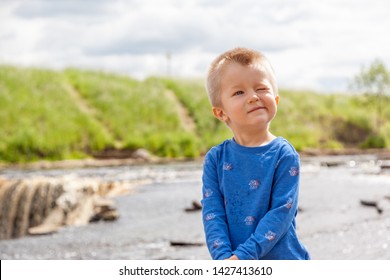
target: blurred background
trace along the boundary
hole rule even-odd
[[[287,138],[302,156],[301,210],[298,216],[298,229],[314,259],[390,259],[390,69],[390,59],[388,30],[390,26],[390,3],[384,0],[356,1],[263,0],[223,1],[140,1],[136,0],[92,1],[43,1],[1,0],[0,9],[0,259],[208,259],[209,255],[205,246],[200,214],[202,157],[211,147],[232,136],[231,132],[212,116],[204,84],[207,68],[214,57],[225,50],[240,46],[261,50],[270,60],[276,72],[281,98],[278,114],[271,126],[273,133]]]

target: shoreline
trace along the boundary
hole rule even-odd
[[[390,149],[386,148],[382,149],[368,149],[350,148],[346,148],[344,149],[338,150],[316,149],[307,149],[303,151],[297,152],[299,153],[301,157],[307,157],[330,156],[349,156],[368,155],[372,155],[377,156],[378,159],[390,159]]]
[[[106,167],[110,167],[126,165],[142,166],[143,165],[151,165],[170,164],[188,162],[201,162],[201,158],[193,159],[182,159],[160,158],[152,159],[124,158],[116,159],[118,158],[106,159],[89,158],[87,159],[71,159],[55,161],[42,160],[40,161],[24,163],[13,163],[9,164],[5,163],[0,163],[0,171],[8,169],[29,170],[38,170],[61,169],[72,169],[83,168]]]
[[[116,166],[127,165],[132,165],[136,166],[143,165],[173,164],[191,162],[203,162],[203,156],[196,158],[161,158],[154,156],[150,156],[146,157],[135,157],[101,158],[69,159],[55,161],[45,160],[23,163],[0,163],[0,171],[8,169],[29,170],[65,169],[87,168]],[[390,160],[390,149],[365,149],[349,148],[351,149],[334,150],[308,149],[298,152],[300,155],[302,160],[312,158],[316,158],[330,156],[372,156],[379,160]]]

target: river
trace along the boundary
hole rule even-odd
[[[9,240],[0,240],[0,259],[112,259],[116,260],[185,259],[210,259],[204,240],[204,236],[200,211],[184,211],[192,206],[192,202],[201,200],[201,184],[202,164],[198,162],[157,165],[133,165],[91,168],[38,170],[4,169],[0,171],[0,176],[8,178],[32,178],[36,176],[59,177],[57,176],[92,177],[105,181],[143,182],[131,194],[119,196],[115,198],[120,217],[117,221],[91,223],[85,226],[70,226],[61,228],[58,232],[50,235],[32,236]],[[313,259],[390,259],[390,174],[381,171],[378,161],[373,155],[364,156],[302,157],[300,201],[300,210],[297,217],[297,229],[299,237],[310,252]],[[378,202],[383,210],[380,214],[375,208],[362,205],[360,200],[373,200]]]

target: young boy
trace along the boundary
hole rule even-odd
[[[232,130],[234,137],[210,149],[205,158],[203,177],[203,221],[208,249],[213,259],[310,259],[309,254],[299,240],[296,233],[295,218],[297,212],[299,181],[299,156],[293,147],[283,138],[274,136],[269,130],[270,123],[276,114],[279,97],[274,73],[270,64],[263,54],[249,49],[236,48],[220,55],[212,63],[207,76],[207,89],[214,116],[223,122]]]

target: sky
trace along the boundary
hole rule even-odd
[[[140,79],[150,76],[170,76],[188,78],[204,78],[210,63],[221,52],[240,46],[259,50],[268,57],[275,71],[280,88],[297,89],[308,89],[323,92],[345,92],[356,74],[364,67],[368,67],[375,59],[379,59],[390,69],[390,1],[386,0],[249,0],[63,0],[0,0],[0,64],[61,69],[68,67],[99,70],[123,74]]]

